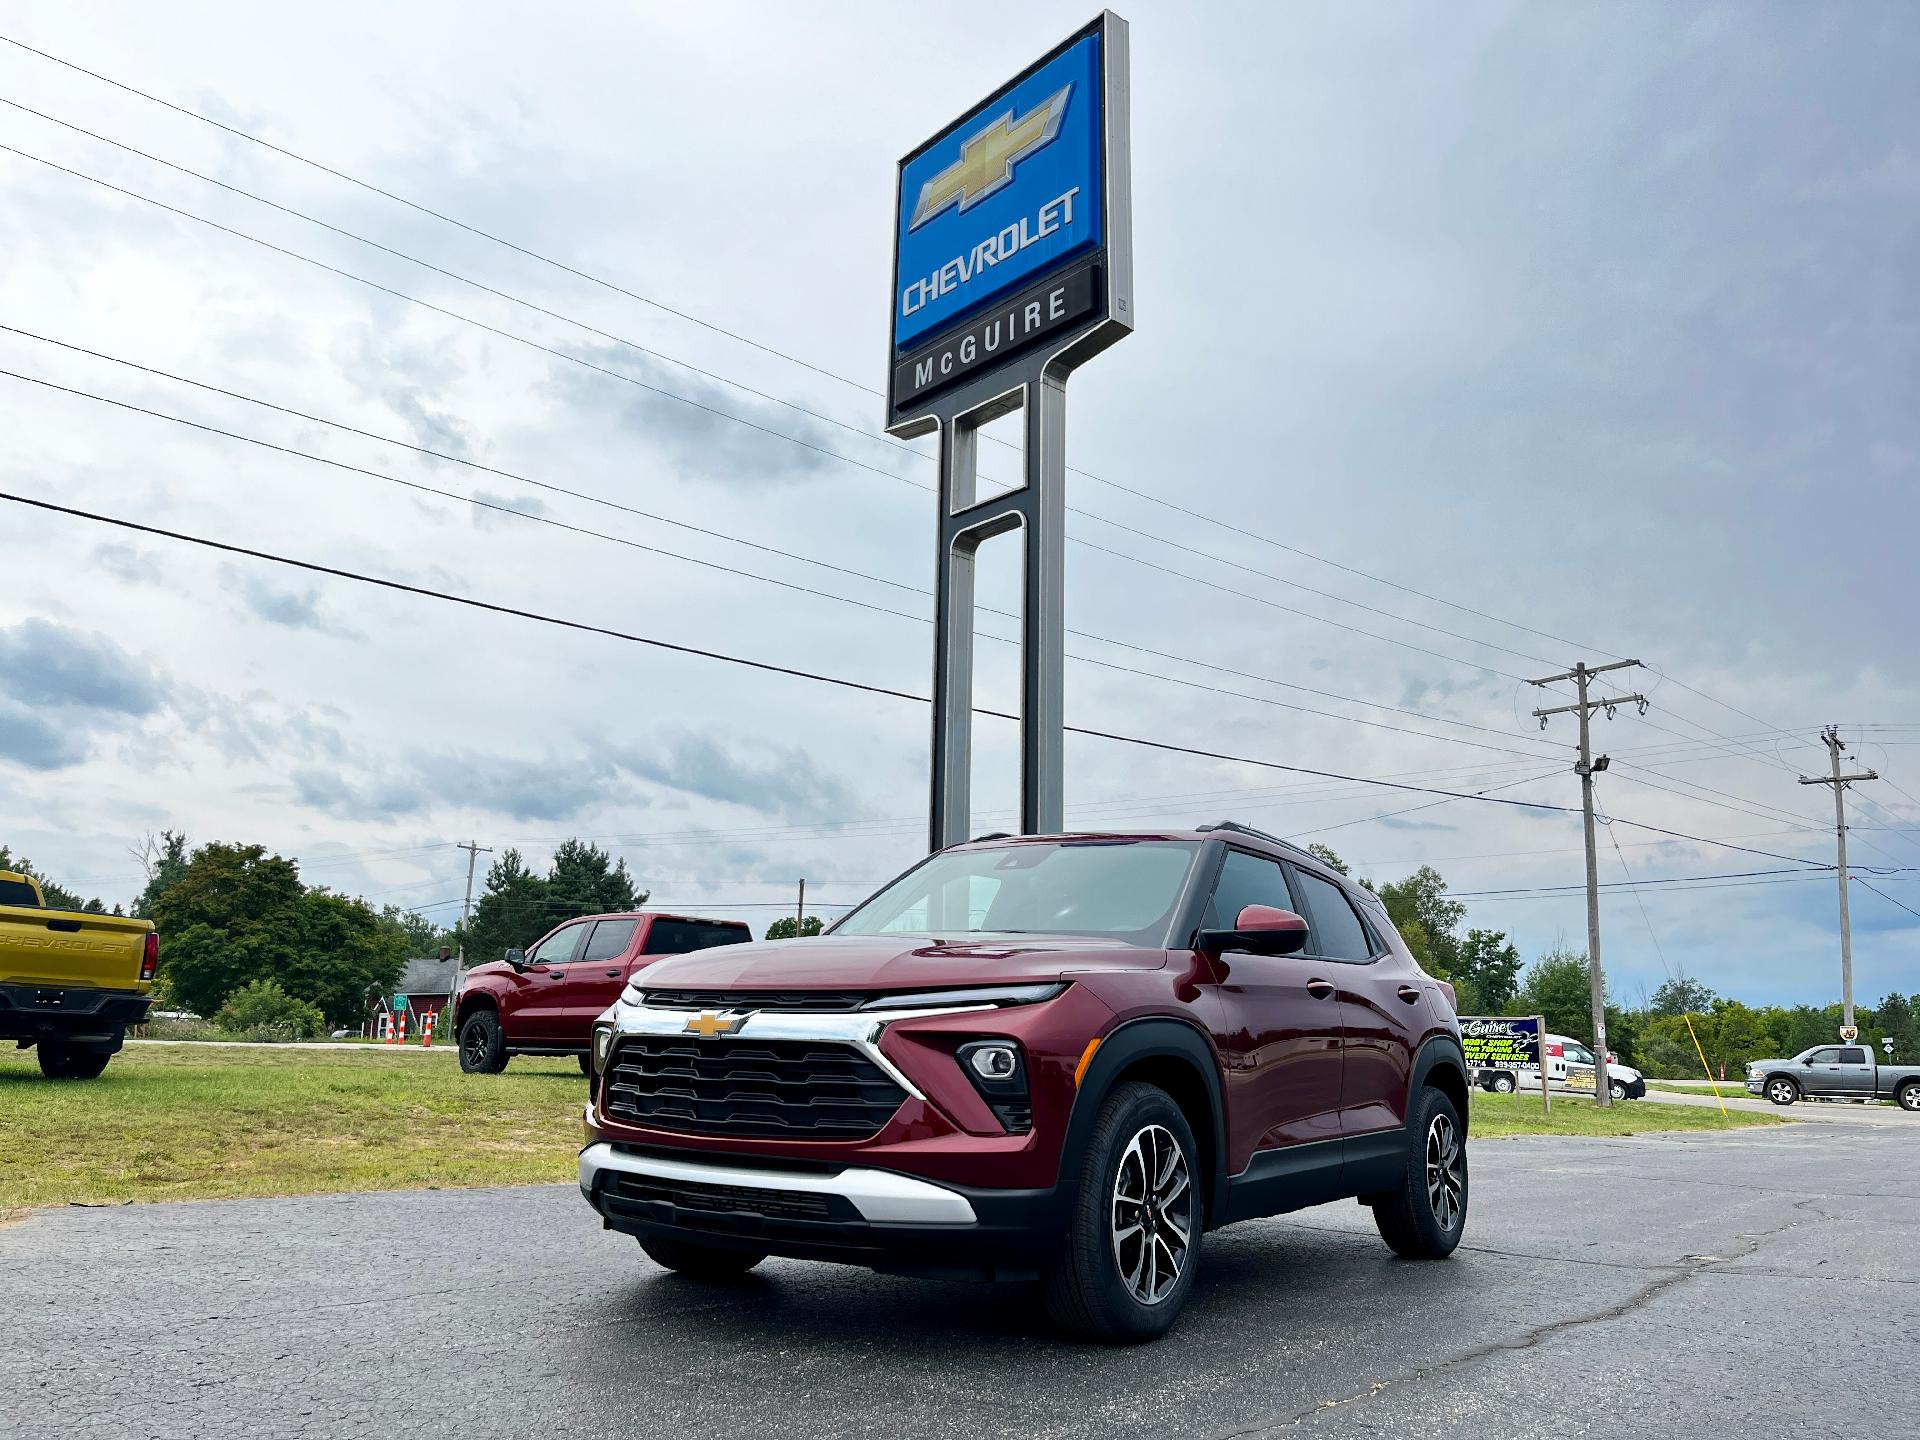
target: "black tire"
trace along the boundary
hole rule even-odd
[[[1609,1089],[1611,1099],[1616,1102],[1624,1101],[1629,1098],[1626,1083],[1610,1078]]]
[[[583,1075],[590,1077],[593,1073],[591,1057],[586,1054],[582,1054],[577,1057],[580,1070]]]
[[[461,1025],[459,1033],[459,1059],[462,1070],[468,1073],[496,1074],[504,1070],[508,1061],[505,1045],[505,1037],[496,1012],[490,1009],[482,1009],[475,1012]]]
[[[1421,1091],[1409,1117],[1407,1164],[1403,1183],[1393,1191],[1368,1198],[1381,1236],[1398,1255],[1410,1259],[1441,1259],[1451,1254],[1463,1237],[1469,1194],[1464,1126],[1452,1101],[1439,1089],[1428,1087]]]
[[[1801,1097],[1800,1087],[1792,1078],[1785,1076],[1770,1077],[1764,1087],[1764,1092],[1768,1100],[1778,1106],[1790,1106]]]
[[[1895,1093],[1896,1104],[1903,1110],[1913,1113],[1920,1113],[1920,1080],[1911,1080],[1902,1084]]]
[[[44,1077],[50,1079],[95,1079],[102,1073],[111,1057],[111,1051],[56,1041],[40,1041],[36,1048],[39,1065]]]
[[[696,1279],[725,1279],[745,1274],[766,1258],[765,1252],[737,1250],[667,1238],[641,1236],[638,1240],[642,1250],[659,1265]]]
[[[1510,1094],[1515,1092],[1517,1088],[1517,1082],[1512,1075],[1502,1072],[1494,1076],[1490,1087],[1495,1093],[1504,1094]]]
[[[1049,1314],[1058,1326],[1074,1335],[1108,1344],[1131,1344],[1157,1339],[1173,1326],[1195,1282],[1204,1223],[1203,1174],[1191,1128],[1176,1102],[1158,1087],[1136,1082],[1119,1086],[1104,1100],[1091,1132],[1076,1182],[1063,1253],[1045,1276],[1043,1294]],[[1162,1263],[1173,1265],[1172,1281],[1161,1278]]]

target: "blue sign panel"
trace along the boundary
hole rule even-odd
[[[973,315],[1036,277],[1059,269],[1103,244],[1103,141],[1100,36],[1085,37],[998,95],[916,154],[902,167],[898,213],[893,337],[897,353]]]

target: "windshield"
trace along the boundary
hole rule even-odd
[[[911,934],[950,936],[1033,933],[1082,935],[1153,948],[1162,947],[1200,846],[1197,842],[1079,840],[1011,845],[943,852],[881,891],[842,921],[835,933],[858,935]]]

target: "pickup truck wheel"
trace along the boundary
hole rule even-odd
[[[505,1037],[496,1012],[483,1008],[470,1016],[462,1025],[459,1032],[459,1057],[462,1070],[468,1073],[496,1074],[505,1069],[508,1059],[505,1050]]]
[[[744,1274],[766,1258],[765,1253],[706,1245],[674,1239],[642,1236],[639,1241],[642,1250],[655,1262],[666,1268],[698,1279],[723,1279]]]
[[[582,1054],[577,1057],[580,1070],[582,1074],[590,1077],[593,1073],[590,1055]]]
[[[1141,1082],[1119,1085],[1103,1103],[1087,1145],[1069,1217],[1064,1254],[1054,1263],[1043,1284],[1046,1307],[1057,1325],[1074,1334],[1107,1343],[1136,1343],[1157,1338],[1172,1327],[1194,1283],[1204,1222],[1197,1147],[1184,1114],[1165,1091]]]
[[[1900,1086],[1895,1097],[1897,1105],[1905,1111],[1920,1113],[1920,1079],[1907,1081]]]
[[[94,1079],[102,1073],[111,1057],[110,1051],[78,1046],[58,1041],[40,1041],[36,1048],[41,1072],[46,1079]]]
[[[1777,1106],[1790,1106],[1801,1096],[1797,1083],[1790,1078],[1782,1076],[1773,1078],[1767,1082],[1765,1089],[1766,1098]]]
[[[1454,1252],[1464,1232],[1469,1190],[1463,1128],[1452,1101],[1439,1089],[1427,1086],[1421,1092],[1408,1120],[1409,1149],[1404,1180],[1395,1190],[1369,1198],[1379,1232],[1396,1254],[1409,1259],[1441,1259]]]
[[[1491,1087],[1495,1093],[1504,1094],[1512,1094],[1516,1089],[1516,1079],[1511,1075],[1504,1072],[1496,1075],[1493,1079]]]

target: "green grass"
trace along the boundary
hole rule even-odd
[[[464,1075],[453,1058],[382,1054],[379,1047],[343,1046],[340,1051],[133,1045],[114,1057],[98,1081],[44,1081],[32,1051],[0,1051],[0,1207],[145,1201],[566,1181],[574,1175],[587,1085],[573,1059],[515,1059],[500,1076]]]
[[[0,1051],[0,1226],[20,1207],[566,1181],[574,1176],[585,1084],[573,1060],[516,1059],[501,1076],[465,1075],[452,1058],[382,1053],[382,1047],[342,1046],[338,1051],[134,1045],[113,1058],[100,1080],[52,1083],[41,1078],[32,1052]],[[1716,1110],[1624,1103],[1603,1114],[1592,1102],[1555,1097],[1551,1121],[1543,1118],[1538,1096],[1473,1094],[1472,1132],[1479,1138],[1527,1134],[1610,1135],[1776,1123],[1773,1117],[1742,1114],[1724,1122]]]
[[[1740,1111],[1723,1118],[1718,1109],[1623,1101],[1603,1110],[1593,1101],[1554,1094],[1551,1116],[1543,1115],[1539,1094],[1498,1095],[1476,1090],[1471,1097],[1470,1132],[1474,1138],[1500,1138],[1523,1135],[1623,1136],[1650,1132],[1716,1130],[1782,1123],[1777,1116]]]
[[[1712,1097],[1715,1092],[1704,1083],[1686,1085],[1660,1081],[1648,1081],[1648,1090],[1672,1093]],[[1721,1096],[1726,1098],[1761,1099],[1746,1090],[1744,1077],[1737,1081],[1716,1082]]]

